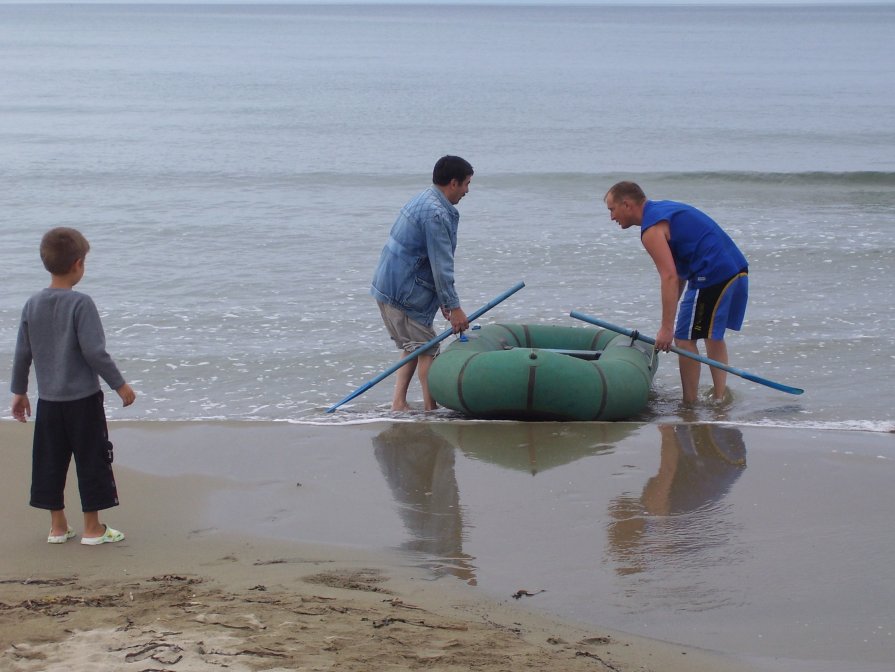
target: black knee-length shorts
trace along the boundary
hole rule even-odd
[[[88,397],[73,401],[57,402],[38,399],[33,444],[32,479],[30,506],[50,510],[65,509],[64,496],[66,478],[72,456],[75,461],[82,511],[89,512],[107,509],[118,505],[118,493],[112,470],[113,446],[109,439],[101,391]]]

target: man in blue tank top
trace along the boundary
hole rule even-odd
[[[632,182],[619,182],[608,191],[604,199],[612,219],[623,229],[638,225],[641,229],[641,242],[653,260],[660,276],[662,312],[661,325],[656,337],[656,349],[668,352],[673,341],[680,348],[698,354],[697,340],[705,339],[707,357],[728,364],[728,355],[724,335],[726,329],[741,330],[748,296],[748,261],[732,240],[712,218],[692,206],[675,201],[648,201],[640,186]],[[700,362],[679,356],[679,366],[685,404],[696,402],[700,370]],[[726,371],[711,368],[715,401],[724,399],[726,391]]]

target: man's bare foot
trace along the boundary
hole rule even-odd
[[[721,395],[720,396],[716,394],[714,388],[711,388],[706,396],[710,399],[713,404],[718,405],[725,405],[733,402],[733,394],[729,387],[725,386]]]

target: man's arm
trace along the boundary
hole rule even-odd
[[[444,221],[442,217],[435,215],[429,223],[427,230],[427,252],[443,314],[450,320],[454,334],[469,329],[469,324],[466,314],[460,306],[459,298],[454,287],[454,263],[453,246],[448,223]]]
[[[646,230],[641,237],[642,243],[653,260],[660,277],[660,288],[662,307],[661,325],[656,337],[656,347],[664,352],[668,352],[673,342],[674,334],[674,323],[678,302],[684,287],[684,281],[678,276],[672,253],[668,241],[670,234],[668,221],[662,221]]]

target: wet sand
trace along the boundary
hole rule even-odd
[[[222,664],[238,670],[272,669],[597,670],[635,671],[799,669],[797,660],[774,668],[769,658],[733,656],[627,634],[628,622],[612,622],[618,612],[607,605],[604,618],[573,608],[565,586],[576,583],[575,569],[594,549],[566,546],[549,550],[556,522],[547,514],[512,533],[514,495],[532,501],[549,494],[542,506],[576,526],[577,494],[562,495],[571,468],[599,487],[585,467],[595,464],[620,486],[598,517],[607,550],[597,564],[614,566],[613,579],[662,580],[687,571],[676,554],[651,542],[655,520],[688,520],[690,512],[709,510],[735,493],[761,499],[760,484],[750,485],[745,468],[745,444],[753,454],[787,441],[788,464],[817,447],[812,436],[770,430],[757,432],[768,447],[757,447],[750,429],[742,445],[718,430],[594,423],[550,424],[381,423],[351,426],[314,426],[277,423],[113,423],[111,427],[122,506],[104,513],[104,520],[128,534],[124,542],[93,548],[72,541],[55,547],[46,543],[48,514],[28,507],[31,426],[0,421],[4,466],[0,493],[5,539],[0,548],[0,670],[115,669],[134,661],[136,669],[199,670]],[[857,458],[871,461],[876,447],[889,448],[890,437],[845,437],[870,452]],[[526,555],[545,557],[558,568],[555,585],[524,560]],[[81,529],[73,473],[66,492],[71,524]],[[705,446],[723,451],[721,466],[706,468]],[[495,569],[487,556],[498,549],[507,554]],[[694,465],[710,478],[693,483]],[[655,558],[667,576],[646,566]],[[701,556],[689,548],[688,563]],[[876,458],[886,470],[892,461]]]
[[[226,665],[230,669],[517,670],[738,670],[747,669],[699,650],[561,622],[529,611],[514,599],[488,600],[463,582],[439,583],[395,554],[342,546],[307,544],[203,529],[205,506],[215,491],[235,486],[216,477],[147,475],[119,465],[116,470],[124,504],[103,517],[128,535],[126,541],[92,548],[78,544],[78,539],[53,547],[45,542],[48,515],[27,507],[30,460],[30,428],[4,421],[0,426],[0,441],[4,454],[2,501],[4,542],[0,548],[0,670],[82,670],[130,668],[187,671]],[[202,452],[254,435],[261,441],[273,427],[244,430],[224,425],[114,425],[111,431],[119,453],[128,453],[127,443],[137,438],[149,444],[187,442]],[[302,441],[353,441],[364,430],[336,428],[281,428]],[[68,483],[69,511],[77,512],[75,489]],[[253,509],[251,490],[245,490],[246,509]],[[80,514],[70,513],[71,523],[78,530]]]

